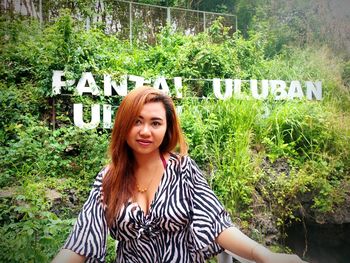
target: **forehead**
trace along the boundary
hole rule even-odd
[[[166,113],[164,105],[162,102],[151,102],[144,104],[143,107],[142,106],[139,116],[144,117],[155,117],[164,118],[165,120],[166,114]]]

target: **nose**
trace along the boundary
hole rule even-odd
[[[150,135],[150,130],[148,125],[146,124],[142,126],[139,132],[140,134],[140,135],[145,137]]]

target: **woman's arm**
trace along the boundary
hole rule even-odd
[[[251,239],[235,227],[229,227],[219,234],[219,235],[216,239],[216,241],[220,246],[229,251],[240,256],[245,259],[252,260],[258,263],[301,263],[305,262],[296,255],[277,253],[273,252]]]
[[[85,262],[85,257],[78,254],[70,250],[66,249],[61,249],[59,253],[56,256],[51,263],[81,263]]]

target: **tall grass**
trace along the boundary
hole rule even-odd
[[[261,102],[250,100],[239,100],[231,99],[224,101],[219,101],[207,100],[199,102],[184,103],[183,110],[181,116],[182,124],[188,140],[190,148],[190,153],[201,165],[208,176],[208,179],[215,192],[233,214],[244,211],[248,208],[252,200],[250,195],[252,191],[253,183],[256,177],[253,170],[253,166],[251,160],[251,151],[254,140],[254,127],[261,114]]]

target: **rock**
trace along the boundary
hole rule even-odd
[[[251,228],[252,232],[250,236],[253,236],[257,230],[258,234],[255,238],[257,240],[263,236],[265,245],[269,246],[278,243],[278,241],[281,237],[280,233],[273,215],[266,207],[268,207],[268,204],[266,202],[258,192],[256,192],[253,197],[254,201],[253,210],[254,215],[251,224]]]
[[[319,213],[315,213],[314,218],[315,216],[315,222],[319,224],[343,224],[350,223],[350,195],[348,194],[345,198],[344,202],[340,205],[334,208],[332,212],[325,213],[323,214]]]
[[[75,191],[71,189],[72,190],[69,190],[67,191],[68,199],[72,205],[74,205],[78,204],[78,200],[77,195]]]
[[[280,174],[284,173],[285,175],[289,176],[291,168],[286,158],[281,158],[277,159],[273,162],[267,157],[265,157],[261,165],[262,168],[264,172],[268,175],[273,178]]]
[[[53,203],[56,203],[61,201],[62,199],[62,195],[60,193],[53,189],[47,189],[45,194],[48,199]]]
[[[8,187],[0,189],[0,198],[4,198],[13,197],[16,193],[17,187]]]

